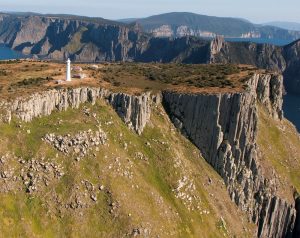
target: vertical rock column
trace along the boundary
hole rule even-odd
[[[299,238],[300,236],[300,197],[298,197],[295,202],[296,206],[295,205],[297,213],[296,218],[295,226],[293,234],[293,238]]]
[[[282,77],[274,75],[263,75],[255,74],[248,82],[248,88],[245,92],[239,93],[191,94],[183,94],[168,92],[163,92],[163,104],[170,118],[176,127],[199,148],[203,156],[222,177],[227,187],[231,199],[238,205],[240,209],[246,212],[251,220],[258,225],[258,237],[270,237],[279,238],[291,235],[295,220],[295,210],[293,206],[276,196],[276,190],[272,180],[265,178],[258,161],[256,140],[257,134],[257,124],[258,120],[257,101],[264,105],[274,118],[282,119]]]
[[[141,134],[148,121],[149,121],[151,112],[150,105],[151,102],[150,93],[144,93],[140,96],[130,95],[122,93],[112,93],[109,98],[109,102],[116,111],[121,118],[128,126],[134,130],[139,134]]]

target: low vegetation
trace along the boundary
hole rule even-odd
[[[121,83],[135,79],[152,81],[161,84],[161,88],[164,85],[178,85],[187,87],[206,88],[210,87],[229,88],[237,88],[242,86],[244,82],[244,78],[240,76],[242,72],[249,70],[250,68],[241,67],[234,65],[200,65],[168,64],[161,64],[155,63],[147,64],[125,63],[119,64],[111,64],[99,69],[103,75],[103,79],[108,82],[114,83],[117,81]],[[238,78],[237,80],[234,76]]]
[[[273,119],[269,117],[268,113],[261,108],[260,110],[259,117],[258,144],[263,157],[262,162],[265,168],[270,168],[266,170],[273,179],[274,177],[272,173],[273,168],[279,176],[276,178],[279,183],[279,189],[283,197],[285,197],[289,194],[298,194],[300,190],[300,140],[299,135],[295,127],[290,122],[285,119],[281,122]],[[293,204],[294,201],[294,197],[287,197]],[[290,190],[290,192],[286,191]]]
[[[0,65],[15,64],[23,62],[20,60],[0,60]]]
[[[42,78],[44,77],[38,77],[36,78],[27,78],[23,80],[11,85],[13,87],[31,86],[39,86],[43,84],[52,80],[54,79],[50,77]]]
[[[219,91],[236,91],[245,89],[245,83],[254,73],[257,69],[249,66],[227,65],[200,65],[145,63],[128,63],[103,63],[93,67],[89,64],[79,64],[87,78],[83,80],[74,79],[71,84],[60,84],[60,87],[76,86],[80,85],[106,87],[117,90],[132,92],[149,91],[158,91],[170,89],[173,90],[193,90],[208,91],[212,90]],[[15,97],[17,95],[21,95],[30,94],[34,92],[45,90],[49,88],[57,86],[57,81],[64,82],[65,78],[65,64],[43,61],[19,60],[17,61],[0,61],[0,78],[1,98]],[[72,42],[67,46],[76,51],[77,46],[77,42]],[[86,29],[82,28],[78,34],[83,33]]]

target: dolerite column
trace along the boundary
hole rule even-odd
[[[300,197],[299,197],[296,199],[295,206],[297,212],[296,213],[296,219],[295,226],[293,234],[293,238],[299,238],[300,236]]]

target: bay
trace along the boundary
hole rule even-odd
[[[0,44],[0,60],[18,59],[25,58],[27,57],[18,52],[11,49],[3,44]]]
[[[294,41],[288,40],[277,39],[259,38],[225,38],[226,41],[231,42],[250,42],[262,44],[272,44],[278,46],[283,46],[289,44]]]
[[[300,95],[292,94],[288,94],[284,96],[283,104],[284,116],[295,125],[299,133],[300,131]]]

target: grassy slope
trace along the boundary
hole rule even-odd
[[[67,133],[74,134],[81,130],[96,129],[97,124],[94,118],[82,114],[82,108],[59,113],[54,113],[50,116],[37,119],[30,123],[24,123],[14,122],[10,125],[0,125],[0,154],[4,154],[9,151],[25,159],[45,157],[46,159],[63,165],[65,175],[61,179],[52,181],[49,186],[40,187],[38,191],[30,195],[25,193],[25,189],[16,189],[8,193],[0,193],[0,234],[4,237],[68,237],[124,237],[124,233],[129,236],[134,228],[146,229],[152,238],[156,235],[162,237],[250,237],[253,228],[239,212],[230,200],[221,179],[199,155],[197,149],[174,129],[161,107],[154,108],[151,122],[140,137],[129,130],[110,107],[100,100],[95,106],[85,105],[96,113],[102,127],[108,134],[108,145],[100,146],[99,152],[94,151],[95,157],[91,154],[78,162],[73,158],[58,152],[40,139],[45,135],[51,132],[62,135]],[[186,193],[192,196],[191,202],[177,198],[173,189],[178,186],[178,180],[185,176],[195,184],[195,190],[186,189]],[[96,189],[92,192],[97,196],[97,202],[93,202],[89,197],[90,192],[82,186],[82,181],[88,181],[93,184]],[[71,209],[65,206],[73,202],[77,195],[87,204],[84,208]],[[112,201],[120,207],[113,213],[109,212]],[[135,157],[136,152],[141,152],[148,160],[140,160]],[[107,188],[101,191],[97,188],[102,184]],[[20,169],[21,165],[12,163],[14,167]],[[211,177],[212,185],[208,182]],[[31,130],[29,135],[26,130]],[[16,125],[22,124],[21,128]]]
[[[268,115],[264,110],[260,109],[258,143],[263,156],[263,163],[275,170],[278,175],[278,179],[280,182],[279,189],[283,196],[289,198],[293,202],[292,196],[294,192],[294,187],[300,192],[300,140],[299,135],[294,126],[290,122],[285,119],[281,122],[272,119]]]

